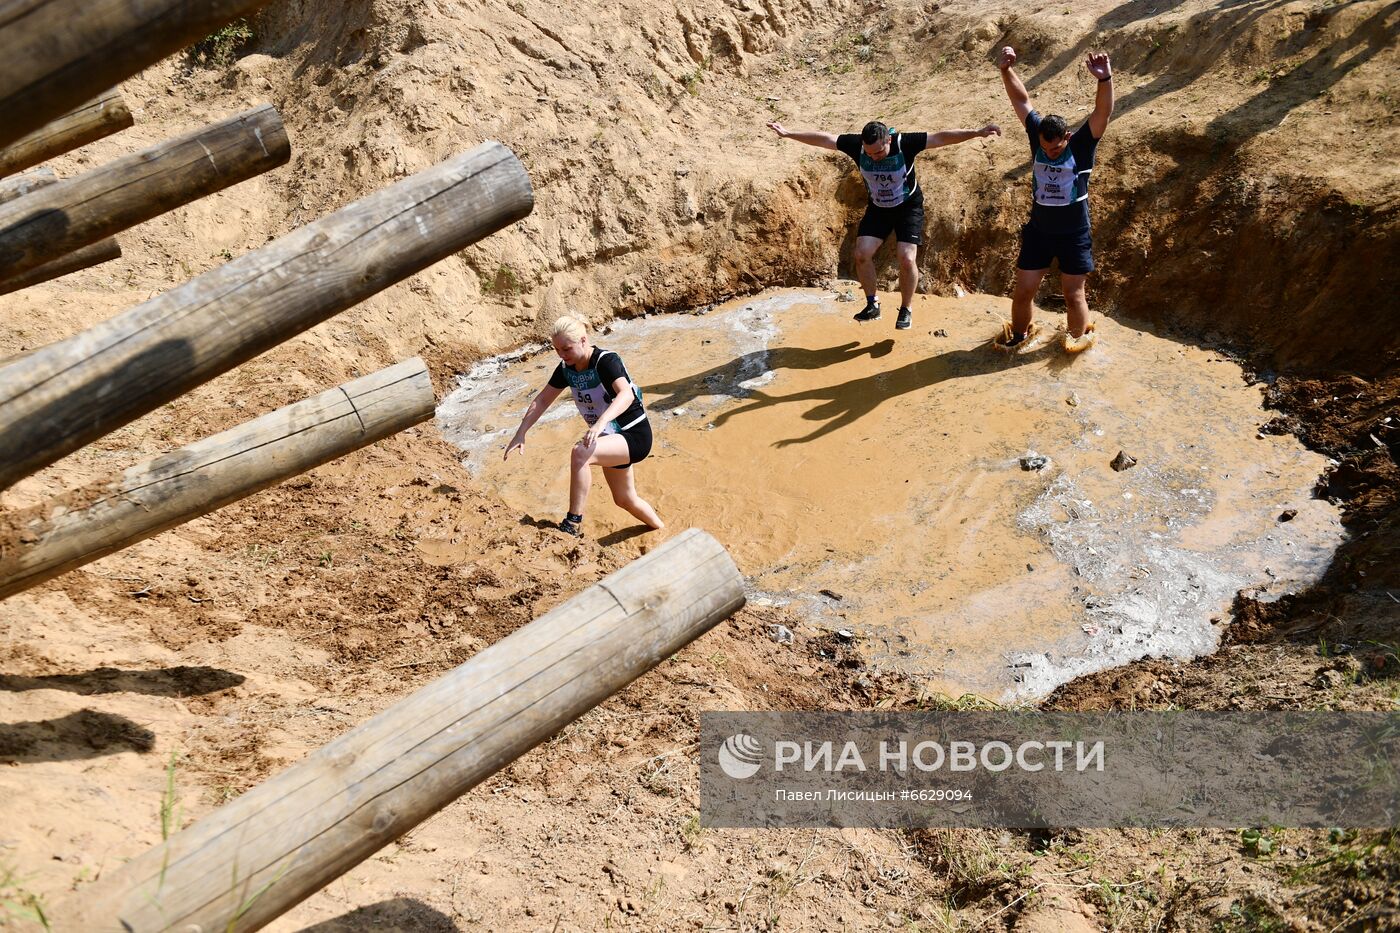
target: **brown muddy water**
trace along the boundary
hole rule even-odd
[[[1246,385],[1239,366],[1214,353],[1101,318],[1097,346],[1077,356],[1065,355],[1051,332],[1012,356],[987,345],[1010,303],[990,296],[916,299],[914,328],[896,332],[892,309],[871,325],[851,321],[858,304],[838,300],[839,291],[777,290],[693,315],[668,315],[615,323],[594,342],[619,353],[643,391],[657,441],[652,456],[635,468],[637,486],[672,529],[699,526],[723,541],[747,577],[751,600],[789,605],[816,625],[854,633],[878,664],[898,666],[945,695],[973,693],[1004,702],[1042,695],[1075,676],[1149,656],[1191,657],[1212,651],[1237,591],[1270,599],[1301,589],[1321,575],[1343,535],[1336,509],[1309,494],[1326,461],[1290,436],[1261,436],[1261,387]],[[464,465],[524,516],[557,520],[567,506],[568,450],[584,429],[566,392],[528,436],[524,457],[502,462],[503,447],[558,359],[546,345],[480,362],[441,405],[437,422],[464,454]],[[605,542],[624,540],[637,523],[612,504],[596,467],[584,532]],[[1109,466],[1120,449],[1138,460],[1121,473]],[[1038,312],[1047,333],[1062,325],[1063,316]],[[1022,467],[1028,454],[1049,458],[1039,470]]]

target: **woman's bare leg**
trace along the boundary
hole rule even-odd
[[[611,491],[615,503],[652,529],[664,529],[664,524],[650,504],[638,495],[634,483],[634,471],[630,466],[625,469],[606,468],[603,473]]]

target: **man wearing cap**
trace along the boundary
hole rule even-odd
[[[778,121],[767,124],[781,138],[788,138],[816,147],[840,151],[855,160],[868,187],[869,199],[858,229],[854,255],[857,275],[867,298],[865,307],[855,315],[855,321],[868,322],[880,317],[873,256],[892,231],[896,234],[901,300],[895,327],[906,330],[912,323],[911,303],[918,283],[917,249],[922,240],[924,218],[923,195],[916,178],[913,162],[918,152],[1002,133],[995,123],[976,130],[962,129],[902,133],[880,122],[867,123],[860,134],[835,134],[818,131],[787,130]]]
[[[1088,184],[1098,142],[1105,132],[1115,104],[1111,65],[1107,53],[1089,53],[1084,65],[1097,82],[1094,107],[1086,122],[1070,135],[1064,118],[1054,114],[1042,116],[1032,107],[1027,90],[1013,68],[1017,58],[1013,47],[1002,47],[998,62],[1006,92],[1028,135],[1032,159],[1032,202],[1029,220],[1022,228],[1012,307],[1012,319],[996,343],[1007,350],[1019,347],[1032,335],[1033,299],[1053,259],[1058,260],[1067,311],[1067,330],[1064,340],[1065,351],[1076,352],[1088,348],[1094,340],[1085,290],[1086,275],[1094,269],[1088,205]]]

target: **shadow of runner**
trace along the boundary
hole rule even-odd
[[[1287,4],[1290,0],[1227,0],[1216,7],[1193,15],[1183,24],[1171,24],[1168,28],[1176,34],[1199,37],[1202,44],[1185,64],[1173,62],[1148,83],[1116,95],[1113,119],[1118,120],[1133,110],[1194,83],[1227,56],[1236,41],[1269,11]],[[1103,31],[1121,28],[1179,5],[1180,1],[1146,3],[1136,0],[1104,15],[1086,36],[1025,79],[1025,84],[1033,99],[1037,90],[1094,49],[1105,49],[1115,54],[1110,36],[1100,35]],[[1121,76],[1154,71],[1153,59],[1158,50],[1154,48],[1142,61],[1130,62],[1120,59],[1115,62],[1115,74]],[[1005,181],[1019,181],[1029,176],[1030,164],[1024,161],[1002,175]],[[1085,121],[1077,117],[1069,121],[1072,131]],[[1056,112],[1054,107],[1045,107],[1040,113]],[[1091,88],[1085,103],[1093,103]],[[1213,129],[1222,118],[1215,118]]]
[[[0,763],[17,764],[82,760],[129,751],[147,753],[154,747],[155,734],[125,717],[84,709],[61,718],[38,722],[0,723]]]
[[[458,933],[461,928],[452,918],[433,907],[415,899],[401,897],[358,908],[343,915],[302,928],[301,933],[358,933],[371,930],[380,933]]]
[[[1400,31],[1400,3],[1391,3],[1382,8],[1347,34],[1333,41],[1282,77],[1270,79],[1267,86],[1260,93],[1212,119],[1206,133],[1240,137],[1258,134],[1279,126],[1287,115],[1298,106],[1319,97],[1352,71],[1386,49],[1393,48]]]
[[[642,535],[654,530],[645,525],[640,524],[618,530],[597,539],[597,543],[602,546],[612,546]]]
[[[32,676],[0,674],[0,691],[17,692],[46,689],[61,690],[84,696],[124,692],[167,697],[190,697],[217,692],[242,684],[246,678],[242,675],[205,666],[179,666],[163,669],[144,671],[102,667],[84,673]]]
[[[1027,90],[1033,92],[1064,69],[1075,65],[1091,51],[1106,47],[1106,37],[1101,34],[1105,31],[1121,29],[1141,20],[1163,15],[1181,5],[1186,0],[1131,0],[1120,4],[1100,17],[1086,34],[1070,48],[1064,50],[1025,81]],[[990,51],[995,62],[1000,45]],[[1273,4],[1284,0],[1272,0]]]
[[[803,413],[803,419],[827,422],[805,436],[780,440],[773,445],[780,448],[812,441],[849,425],[872,412],[887,400],[952,379],[971,377],[1021,366],[1044,360],[1053,353],[1060,353],[1058,342],[1051,340],[1030,351],[1018,354],[1004,354],[986,343],[971,350],[956,350],[907,364],[895,370],[870,375],[838,384],[820,387],[786,395],[771,395],[755,391],[753,401],[716,417],[713,421],[717,429],[733,417],[775,405],[793,402],[814,401],[821,403]]]
[[[856,340],[829,348],[776,347],[744,354],[709,370],[669,382],[643,386],[644,395],[665,395],[646,403],[648,410],[662,412],[672,410],[707,395],[747,398],[756,393],[740,384],[777,369],[818,369],[866,356],[876,360],[893,352],[894,340],[887,339],[862,348]]]

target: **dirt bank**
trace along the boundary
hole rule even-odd
[[[1149,706],[1394,708],[1396,700],[1396,329],[1396,8],[1383,2],[1091,3],[1033,11],[1012,3],[804,2],[581,5],[568,11],[532,0],[472,4],[363,0],[336,6],[285,1],[267,12],[228,66],[160,65],[123,86],[138,125],[55,163],[65,176],[262,101],[275,103],[293,136],[293,165],[146,224],[123,237],[124,259],[0,301],[0,357],[65,337],[369,191],[490,137],[507,141],[531,170],[539,206],[532,217],[106,438],[0,496],[0,508],[20,508],[416,352],[430,358],[441,395],[471,360],[538,338],[542,324],[570,305],[596,320],[699,305],[772,284],[814,284],[843,270],[863,194],[846,164],[769,136],[764,120],[847,130],[875,116],[927,130],[1010,118],[989,54],[1006,41],[1020,46],[1035,99],[1074,118],[1092,93],[1076,61],[1092,45],[1114,53],[1121,101],[1092,189],[1101,270],[1092,299],[1127,325],[1168,327],[1247,357],[1280,408],[1268,430],[1289,430],[1337,461],[1322,490],[1343,502],[1354,538],[1317,588],[1273,607],[1240,606],[1229,647],[1190,666],[1149,661],[1070,685],[1052,702],[1067,707]],[[4,602],[0,620],[0,896],[13,926],[33,895],[51,903],[159,839],[163,795],[173,771],[180,823],[197,817],[627,561],[646,541],[565,541],[467,476],[450,448],[425,427],[400,436]],[[882,680],[797,617],[755,606],[292,913],[278,929],[319,929],[872,928],[1357,928],[1394,922],[1397,856],[1394,834],[1266,832],[1267,847],[1228,832],[923,833],[699,832],[692,745],[698,709],[928,704],[915,686]],[[925,287],[1005,293],[1026,198],[1025,154],[1015,135],[920,156],[930,206]],[[798,633],[791,648],[766,637],[778,622]],[[445,561],[469,541],[477,557]]]

